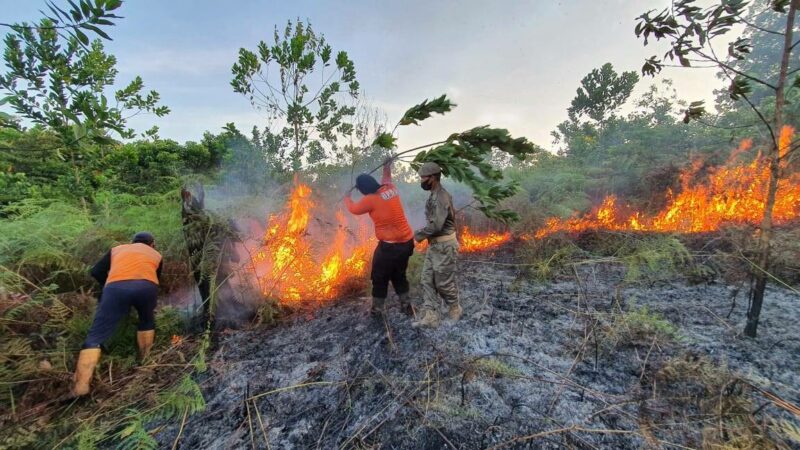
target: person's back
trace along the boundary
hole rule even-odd
[[[106,283],[129,280],[147,280],[159,285],[157,273],[158,268],[161,262],[161,256],[159,252],[150,246],[144,243],[132,243],[119,245],[111,249],[110,259],[110,266]]]
[[[397,187],[390,180],[381,186],[376,193],[367,195],[357,204],[348,204],[349,210],[355,214],[362,214],[367,211],[374,224],[376,238],[381,241],[393,243],[405,242],[413,238],[413,232],[406,218]]]
[[[102,345],[112,336],[118,324],[128,313],[131,306],[137,310],[139,320],[136,338],[141,360],[145,359],[149,353],[154,341],[155,331],[155,310],[162,264],[162,256],[155,248],[155,240],[151,233],[139,232],[134,237],[132,243],[115,246],[100,259],[92,268],[90,274],[102,285],[102,293],[93,321],[78,357],[71,392],[74,397],[89,394],[93,371],[100,358]]]
[[[383,314],[385,298],[388,294],[388,286],[390,282],[398,295],[402,310],[407,314],[414,314],[408,298],[409,285],[405,274],[409,259],[414,250],[413,232],[406,218],[397,187],[392,183],[390,164],[391,160],[387,160],[384,164],[383,176],[380,184],[368,174],[360,174],[356,181],[356,187],[365,196],[356,204],[346,195],[345,200],[346,206],[351,213],[359,215],[368,213],[373,221],[376,237],[379,241],[373,256],[371,277],[373,284],[372,294],[373,298],[372,312]]]

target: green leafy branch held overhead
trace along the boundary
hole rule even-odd
[[[541,149],[523,137],[513,138],[506,129],[492,128],[487,125],[473,128],[464,132],[452,134],[444,141],[418,147],[412,150],[429,147],[434,148],[420,151],[411,163],[416,170],[422,163],[430,161],[441,165],[444,175],[466,184],[472,189],[474,198],[480,204],[477,208],[486,216],[506,223],[519,220],[517,212],[501,208],[501,202],[517,193],[518,185],[515,181],[504,181],[503,172],[490,163],[492,153],[497,151],[505,153],[520,161],[531,155],[538,153]],[[408,110],[398,122],[398,126],[412,124],[419,125],[419,122],[430,117],[433,113],[443,114],[452,110],[456,105],[443,95],[430,101],[426,100]],[[383,133],[374,140],[374,145],[392,150],[396,145],[396,139],[391,133]],[[400,155],[411,150],[396,155]]]

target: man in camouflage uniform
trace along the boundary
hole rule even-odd
[[[429,244],[424,260],[421,279],[423,298],[421,317],[411,325],[415,327],[438,327],[440,320],[439,315],[440,295],[449,308],[448,315],[454,321],[461,317],[462,311],[459,301],[456,283],[456,259],[459,247],[455,232],[455,213],[451,195],[441,186],[441,167],[432,161],[423,164],[418,173],[421,178],[421,187],[431,193],[426,205],[426,226],[414,232],[414,238],[418,243],[427,239]]]
[[[204,208],[204,188],[198,183],[191,186],[184,186],[181,190],[183,232],[189,254],[189,263],[191,271],[199,290],[202,302],[202,323],[193,322],[193,328],[198,331],[209,327],[213,330],[217,327],[216,318],[218,311],[241,310],[241,316],[252,316],[255,311],[248,311],[248,306],[237,301],[229,281],[234,264],[238,262],[238,257],[233,247],[237,237],[236,225],[230,222],[227,224]],[[223,326],[233,326],[229,321],[223,320]]]

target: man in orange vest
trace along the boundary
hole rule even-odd
[[[73,380],[72,396],[81,396],[89,393],[92,375],[100,357],[102,344],[112,336],[120,320],[126,316],[131,306],[137,309],[139,320],[137,338],[139,355],[142,359],[146,358],[153,344],[155,332],[155,310],[160,275],[162,267],[162,256],[155,249],[155,241],[153,235],[147,232],[139,232],[134,237],[131,244],[125,244],[114,247],[91,269],[91,274],[103,287],[101,298],[90,330],[79,355]]]
[[[356,187],[364,197],[356,203],[351,200],[349,193],[345,198],[345,204],[351,213],[357,215],[368,213],[373,221],[376,235],[379,242],[373,254],[371,275],[373,301],[371,310],[373,314],[380,315],[385,312],[385,302],[388,292],[389,281],[398,295],[402,312],[413,317],[413,310],[408,296],[409,284],[406,275],[408,261],[414,250],[413,232],[407,221],[399,195],[399,191],[392,182],[391,173],[391,158],[384,162],[381,185],[370,174],[360,174],[356,180]]]

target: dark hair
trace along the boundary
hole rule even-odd
[[[362,172],[356,179],[356,188],[364,195],[372,194],[378,191],[380,185],[375,178],[368,174]]]
[[[143,243],[151,246],[154,242],[154,237],[151,233],[144,231],[135,234],[132,240],[132,243]]]

